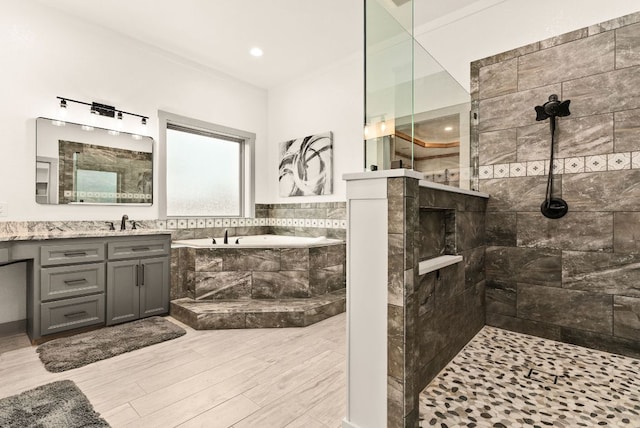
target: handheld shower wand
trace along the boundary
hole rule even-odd
[[[571,100],[559,101],[556,94],[549,95],[549,100],[541,106],[536,106],[535,109],[537,115],[536,120],[539,121],[550,119],[551,142],[550,163],[545,200],[541,205],[541,213],[546,217],[552,219],[557,219],[563,217],[568,211],[568,204],[561,198],[552,196],[553,192],[553,175],[554,151],[556,124],[556,117],[562,117],[570,115],[569,106]]]

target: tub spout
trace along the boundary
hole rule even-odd
[[[225,229],[224,239],[223,243],[225,244],[228,244],[228,231],[229,230]]]

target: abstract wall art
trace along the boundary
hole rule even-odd
[[[323,134],[312,135],[280,143],[279,152],[280,156],[279,171],[279,194],[284,197],[295,196],[324,195],[332,194],[332,171],[333,139],[331,131]]]

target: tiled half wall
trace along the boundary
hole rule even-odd
[[[640,12],[542,41],[472,63],[472,106],[480,117],[471,139],[478,144],[479,164],[479,189],[491,195],[486,222],[486,278],[487,324],[526,333],[640,358],[640,237],[638,226],[640,222],[640,67]],[[570,211],[562,219],[550,220],[541,215],[540,206],[544,199],[550,162],[550,133],[548,121],[536,122],[535,106],[544,104],[553,93],[563,100],[570,100],[571,115],[558,119],[554,195],[567,201]]]
[[[415,427],[419,425],[418,397],[421,391],[485,324],[484,299],[485,213],[487,198],[419,186],[418,180],[411,178],[388,178],[387,182],[388,254],[387,334],[387,427]],[[462,262],[426,273],[420,274],[420,262],[447,254],[463,256]]]

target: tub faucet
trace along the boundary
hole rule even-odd
[[[228,231],[229,230],[225,229],[224,239],[223,242],[224,244],[228,244]]]
[[[126,214],[122,216],[121,224],[120,228],[121,232],[122,230],[126,230],[126,222],[128,219],[128,214],[127,216]]]

